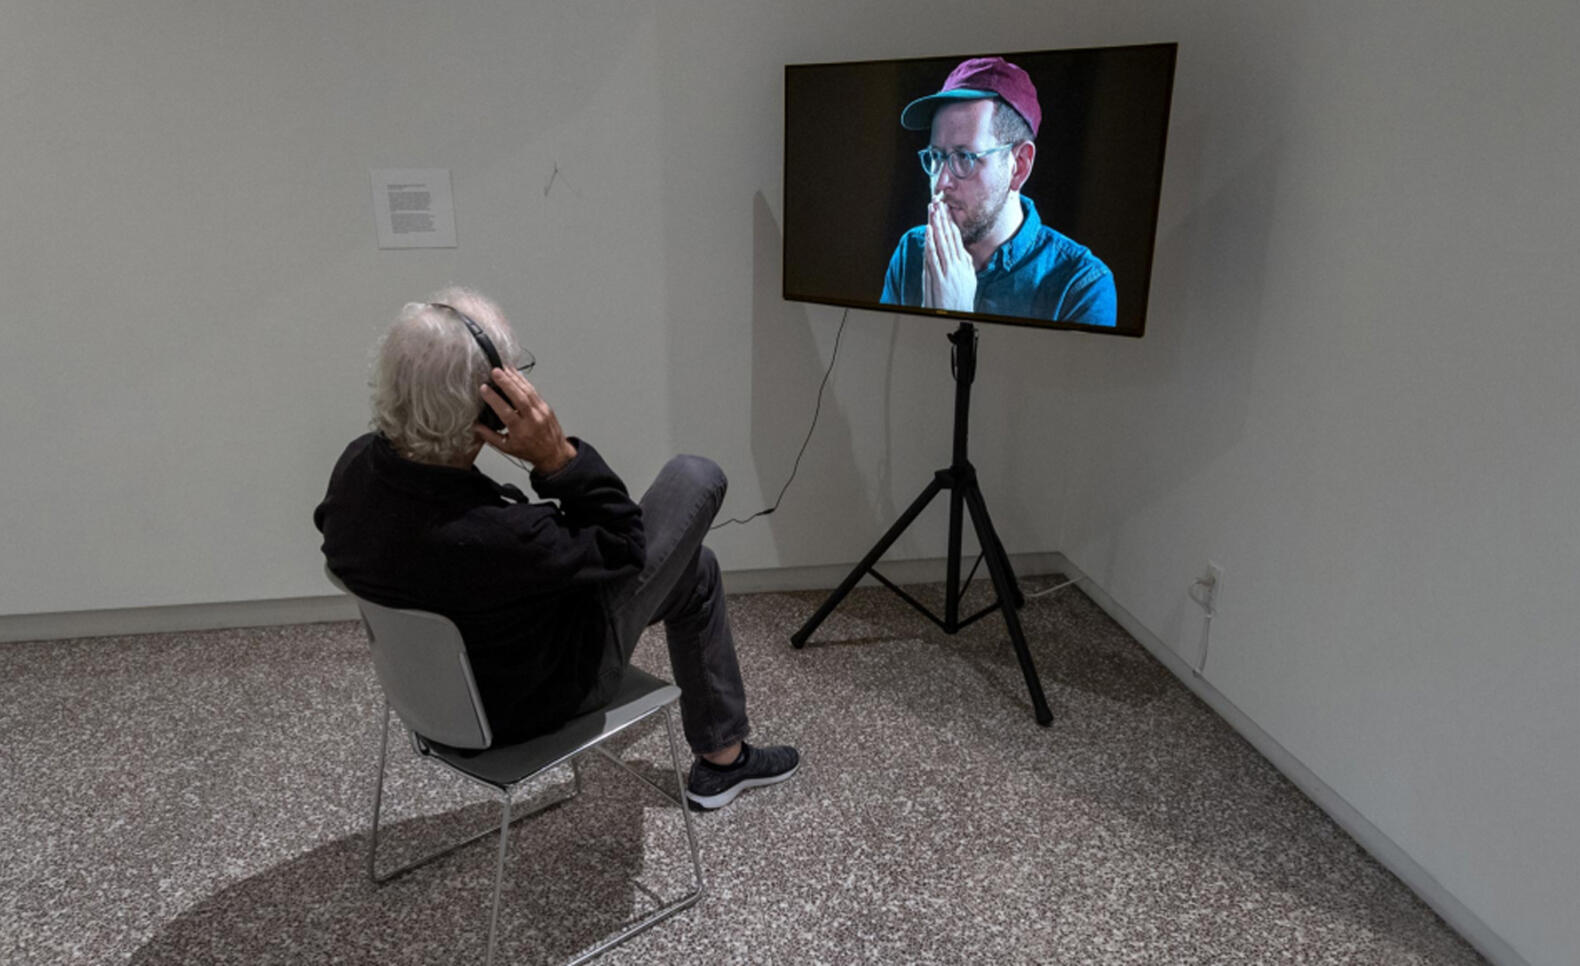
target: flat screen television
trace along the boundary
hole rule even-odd
[[[783,294],[786,299],[909,314],[1133,336],[1144,332],[1177,44],[1142,45],[786,66],[785,101]]]

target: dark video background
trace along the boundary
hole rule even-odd
[[[929,186],[915,154],[927,144],[927,132],[906,131],[899,124],[900,111],[913,99],[936,92],[954,65],[976,53],[941,58],[788,66],[786,72],[784,295],[790,299],[877,308],[888,261],[902,233],[924,221]],[[1037,88],[1043,112],[1033,173],[1021,191],[1035,202],[1044,223],[1088,247],[1114,271],[1118,300],[1118,329],[1057,324],[1053,326],[1140,336],[1144,324],[1176,48],[1175,44],[1000,54],[1025,69]],[[962,315],[966,318],[1049,326],[1048,321]]]

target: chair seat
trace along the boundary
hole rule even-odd
[[[556,730],[521,742],[482,750],[456,748],[422,738],[429,752],[452,768],[485,783],[504,789],[544,769],[569,758],[678,699],[680,692],[677,687],[633,667],[629,667],[615,695],[606,706],[570,720]]]

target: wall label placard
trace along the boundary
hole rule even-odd
[[[449,169],[372,169],[371,174],[379,249],[457,248],[453,201]]]

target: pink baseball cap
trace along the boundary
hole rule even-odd
[[[1035,136],[1040,125],[1041,111],[1035,87],[1024,70],[1000,57],[966,59],[951,71],[939,92],[913,101],[902,110],[901,123],[905,129],[929,130],[935,110],[946,101],[981,99],[997,95],[1022,116]]]

